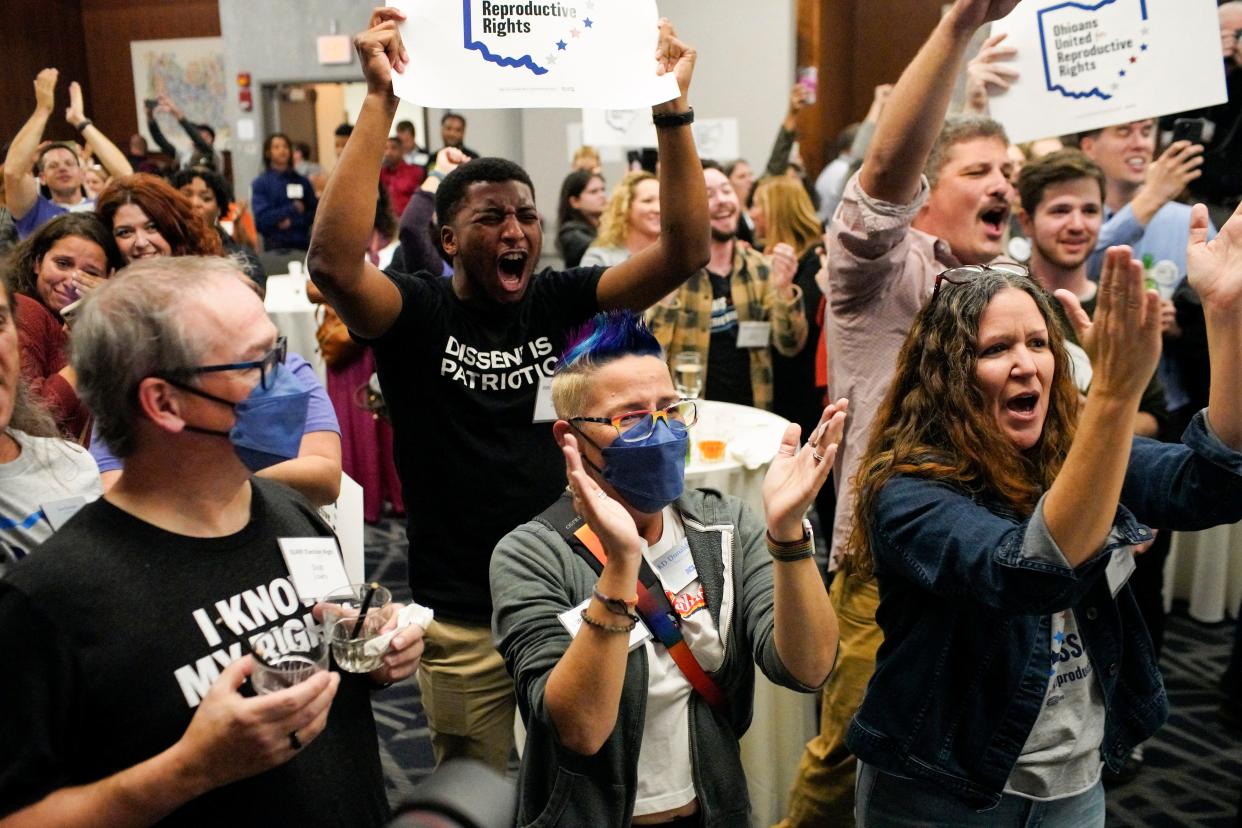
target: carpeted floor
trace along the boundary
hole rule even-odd
[[[1109,826],[1142,826],[1146,828],[1225,828],[1242,824],[1236,814],[1242,786],[1242,733],[1226,729],[1217,718],[1217,682],[1224,669],[1232,642],[1233,623],[1204,626],[1175,611],[1168,624],[1162,666],[1171,704],[1170,721],[1146,747],[1146,767],[1134,781],[1109,791]],[[374,707],[390,801],[395,805],[404,800],[415,783],[431,771],[434,765],[425,716],[419,703],[417,684],[411,680],[375,695]],[[391,589],[396,600],[409,599],[403,522],[388,520],[366,530],[366,562],[368,574]]]

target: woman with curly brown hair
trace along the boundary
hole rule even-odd
[[[861,826],[929,824],[1103,826],[1105,811],[1100,769],[1119,765],[1133,745],[1149,737],[1167,717],[1167,703],[1150,640],[1126,581],[1134,568],[1133,547],[1151,538],[1151,528],[1196,530],[1242,517],[1242,211],[1208,244],[1207,213],[1197,206],[1189,255],[1190,280],[1204,301],[1212,353],[1212,397],[1177,446],[1131,436],[1140,398],[1158,360],[1160,348],[1159,296],[1144,289],[1142,268],[1126,247],[1109,250],[1094,325],[1067,291],[1058,291],[1093,362],[1094,379],[1082,411],[1050,298],[1019,268],[964,267],[944,272],[901,349],[893,385],[875,422],[857,483],[852,565],[877,578],[880,600],[877,619],[884,633],[875,672],[845,741],[859,760],[856,815]]]
[[[101,193],[96,203],[96,212],[112,233],[121,261],[115,264],[119,267],[137,260],[155,256],[222,255],[222,245],[218,234],[195,211],[189,199],[160,177],[144,173],[114,179]]]

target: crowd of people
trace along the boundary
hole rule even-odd
[[[5,150],[0,294],[0,642],[14,699],[0,714],[9,760],[0,772],[0,822],[65,825],[242,822],[383,825],[389,817],[371,696],[416,675],[437,762],[471,758],[504,774],[519,748],[517,825],[749,826],[752,822],[739,740],[751,723],[756,675],[820,699],[817,734],[806,745],[781,826],[1104,825],[1106,784],[1141,772],[1144,746],[1170,714],[1159,666],[1165,619],[1162,573],[1174,533],[1242,522],[1242,1],[1219,6],[1229,103],[1176,117],[1214,125],[1200,141],[1167,135],[1174,119],[1147,119],[1017,146],[987,113],[989,96],[1017,79],[1005,36],[976,37],[1021,0],[955,0],[899,80],[877,88],[865,119],[834,137],[814,178],[796,153],[808,89],[795,85],[766,166],[699,158],[691,129],[696,51],[661,20],[654,71],[675,77],[679,96],[652,107],[658,163],[628,171],[610,190],[597,152],[579,149],[553,212],[542,213],[523,167],[467,148],[465,116],[446,111],[434,155],[397,116],[392,81],[408,64],[397,8],[378,8],[354,42],[367,89],[354,123],[341,126],[330,173],[285,133],[268,134],[248,203],[235,197],[211,125],[192,123],[166,94],[145,103],[154,156],[139,135],[122,151],[91,122],[76,82],[63,115],[84,143],[42,141],[55,110],[56,69],[35,78],[36,109]],[[325,607],[296,570],[287,545],[333,542],[320,508],[337,501],[343,471],[363,484],[365,520],[406,518],[411,593],[435,618],[396,628],[378,666],[364,674],[326,669],[272,693],[253,681],[273,657],[305,651],[326,635]],[[690,442],[704,399],[768,410],[789,422],[763,479],[761,514],[734,493],[686,487]],[[267,277],[303,260],[322,311],[318,338],[327,380],[289,347],[262,305]],[[1242,701],[1242,630],[1223,686],[1222,723],[1237,728]],[[670,369],[689,357],[702,367],[701,394],[684,399]],[[564,267],[540,269],[547,214]],[[157,113],[186,132],[188,150],[168,143]]]

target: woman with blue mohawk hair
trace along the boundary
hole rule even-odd
[[[564,455],[570,487],[557,504],[503,538],[493,554],[490,572],[496,643],[514,680],[527,732],[520,783],[519,825],[576,826],[589,825],[748,826],[750,806],[737,743],[751,720],[755,664],[773,682],[808,693],[825,683],[835,661],[837,622],[811,555],[815,544],[804,516],[828,476],[845,421],[846,400],[828,406],[805,444],[800,445],[798,425],[789,425],[763,484],[765,516],[755,515],[740,499],[712,490],[684,490],[684,465],[696,404],[677,395],[658,342],[635,313],[599,314],[564,356],[553,381],[554,435]]]

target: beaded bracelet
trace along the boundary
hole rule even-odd
[[[611,598],[604,595],[598,590],[598,582],[593,589],[593,597],[604,605],[611,613],[629,618],[633,620],[638,620],[634,614],[634,609],[637,604],[637,596],[633,599],[625,599]]]
[[[635,627],[638,621],[632,618],[629,624],[625,626],[617,625],[609,625],[592,618],[584,607],[580,614],[582,621],[588,625],[608,633],[620,633],[629,634]]]

